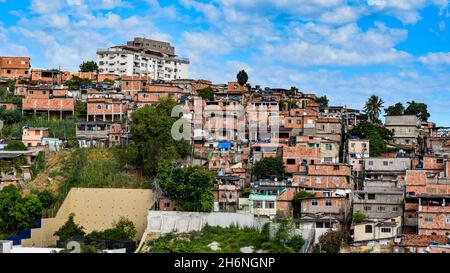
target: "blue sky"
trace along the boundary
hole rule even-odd
[[[215,0],[211,1],[197,0],[141,0],[0,0],[0,55],[23,55],[31,57],[33,68],[59,68],[73,70],[84,60],[96,59],[96,49],[124,43],[135,36],[142,36],[169,41],[176,46],[177,54],[191,59],[190,73],[192,78],[209,79],[219,83],[234,80],[238,70],[245,69],[249,72],[251,84],[278,87],[296,86],[304,92],[328,96],[333,104],[361,109],[369,96],[373,94],[379,95],[385,102],[385,107],[398,102],[416,101],[428,103],[432,120],[441,125],[450,126],[449,112],[450,97],[450,12],[448,0]]]

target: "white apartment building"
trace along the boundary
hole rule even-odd
[[[109,49],[101,49],[97,51],[99,70],[99,74],[114,74],[122,76],[147,76],[154,80],[160,80],[169,81],[179,79],[189,79],[189,59],[176,57],[174,48],[168,43],[141,38],[135,38],[135,40],[127,43],[127,45],[110,47]]]

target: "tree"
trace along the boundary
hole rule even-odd
[[[352,217],[352,221],[354,224],[358,224],[364,222],[367,218],[367,216],[363,213],[359,211],[358,211],[354,213]]]
[[[245,70],[241,70],[237,75],[237,80],[238,82],[241,86],[245,86],[247,83],[249,78],[248,75]]]
[[[158,167],[156,181],[161,187],[163,191],[168,193],[171,200],[175,202],[176,205],[187,211],[194,211],[211,212],[213,207],[214,198],[213,191],[214,174],[205,168],[200,166],[192,166],[181,168],[177,168],[167,162],[161,162]]]
[[[372,95],[368,100],[365,105],[364,112],[368,117],[370,122],[380,124],[381,122],[379,118],[379,116],[381,112],[382,107],[384,103],[378,96],[374,95]]]
[[[330,230],[319,238],[319,246],[321,253],[339,253],[340,250],[344,242],[345,238],[345,233],[341,231],[334,231]]]
[[[36,195],[29,195],[25,197],[22,197],[17,186],[6,186],[0,192],[0,232],[9,232],[16,231],[20,229],[26,229],[30,228],[35,220],[41,217],[42,209],[42,205]]]
[[[299,88],[292,86],[294,87],[291,87],[288,93],[289,96],[293,96],[297,95],[299,90],[297,89]]]
[[[22,141],[14,140],[10,142],[9,142],[7,146],[5,147],[5,151],[26,151],[27,149],[27,148]]]
[[[113,228],[105,230],[101,232],[97,231],[94,231],[86,236],[87,239],[93,240],[97,239],[104,240],[135,240],[137,232],[134,224],[131,220],[122,217],[117,223],[115,223]]]
[[[146,174],[150,176],[154,176],[157,168],[157,162],[164,160],[171,161],[183,158],[190,153],[190,145],[188,141],[184,140],[175,140],[172,136],[171,130],[174,123],[176,122],[177,118],[171,117],[172,109],[179,104],[171,98],[164,98],[160,100],[159,105],[155,107],[147,106],[133,112],[132,117],[133,123],[131,127],[131,131],[133,143],[127,149],[128,157],[132,158],[132,164],[140,169]]]
[[[80,89],[81,86],[89,86],[93,84],[91,80],[86,78],[81,78],[77,76],[73,76],[70,80],[66,81],[66,85],[70,88],[68,89],[75,90]]]
[[[397,116],[404,115],[405,109],[402,103],[396,103],[396,104],[385,109],[386,115],[389,116]]]
[[[419,119],[421,121],[427,121],[430,116],[430,112],[429,114],[427,107],[428,108],[427,104],[423,103],[417,103],[414,101],[410,102],[407,102],[408,106],[405,111],[405,115],[416,115]]]
[[[205,100],[213,100],[214,98],[214,89],[213,91],[212,87],[209,86],[203,89],[198,90],[198,94]]]
[[[43,208],[46,209],[50,208],[54,203],[56,200],[55,196],[49,191],[48,190],[44,190],[44,191],[37,192],[36,195],[41,203]]]
[[[80,66],[80,72],[97,72],[99,68],[96,62],[94,61],[85,61],[87,62],[83,62]]]
[[[253,171],[255,175],[258,179],[267,178],[273,179],[275,178],[282,179],[284,176],[284,166],[283,159],[279,157],[272,157],[270,158],[265,158],[261,160],[254,164]]]
[[[329,100],[326,95],[325,96],[317,97],[315,100],[315,102],[320,104],[320,105],[324,107],[328,106],[329,102]]]
[[[370,143],[370,156],[375,157],[379,156],[386,152],[387,147],[386,142],[390,141],[393,137],[393,132],[379,125],[368,122],[361,122],[348,132],[348,136],[356,136],[364,139],[368,139]]]
[[[75,215],[74,213],[71,213],[68,219],[63,226],[60,227],[54,234],[54,236],[58,236],[59,240],[65,242],[66,242],[74,238],[81,237],[85,236],[84,227],[79,225],[75,223],[74,219]]]
[[[82,117],[86,117],[87,113],[87,102],[85,102],[77,100],[75,103],[74,116],[78,119]]]

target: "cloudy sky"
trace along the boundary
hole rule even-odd
[[[237,71],[243,68],[248,71],[252,85],[279,87],[296,86],[304,92],[328,95],[334,105],[362,108],[366,99],[373,94],[379,95],[385,102],[385,107],[398,102],[415,101],[428,103],[433,121],[450,127],[450,10],[448,0],[211,0],[174,0],[0,0],[0,55],[22,55],[31,57],[33,68],[58,68],[75,70],[82,60],[96,59],[96,49],[124,43],[135,36],[167,40],[176,46],[177,54],[191,59],[190,77],[223,82],[234,80]]]

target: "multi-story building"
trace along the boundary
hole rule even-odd
[[[130,41],[126,45],[110,47],[109,49],[102,49],[97,51],[99,70],[99,74],[116,74],[122,76],[147,76],[154,80],[161,80],[168,81],[178,79],[185,79],[189,77],[188,66],[189,68],[189,60],[184,58],[180,58],[175,55],[175,49],[169,43],[141,38],[135,38],[134,41]]]
[[[408,171],[406,177],[406,182],[405,219],[405,225],[409,227],[412,231],[422,235],[450,235],[450,177],[446,171],[437,171],[415,170],[413,171]],[[448,164],[446,168],[450,167]]]
[[[28,114],[37,114],[47,116],[48,119],[55,118],[64,119],[65,117],[72,116],[74,112],[75,108],[75,99],[69,96],[66,89],[57,89],[52,87],[42,86],[38,86],[36,87],[29,87],[25,93],[25,97],[22,102],[22,109],[23,113]]]
[[[122,140],[122,128],[120,124],[100,122],[82,122],[77,124],[76,132],[76,136],[80,147],[104,147],[120,145]]]
[[[386,116],[385,127],[390,130],[394,133],[393,139],[395,144],[410,146],[415,146],[418,144],[417,139],[419,135],[420,124],[417,116],[413,115],[403,115],[401,116]]]
[[[0,78],[13,79],[30,79],[30,72],[31,66],[29,57],[0,57]]]

